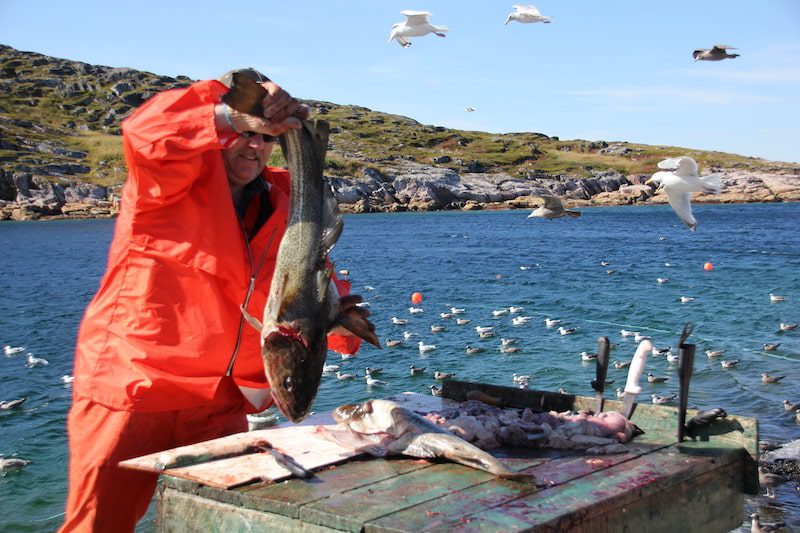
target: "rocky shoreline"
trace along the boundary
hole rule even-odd
[[[514,177],[503,173],[458,173],[453,170],[409,161],[389,161],[383,173],[372,170],[364,171],[360,177],[329,177],[341,209],[345,213],[395,212],[409,211],[530,209],[542,204],[540,195],[553,194],[560,197],[568,207],[606,206],[667,203],[665,194],[644,184],[649,175],[624,176],[614,171],[598,174],[594,178],[575,179],[545,176]],[[120,186],[106,187],[67,180],[57,183],[37,179],[32,173],[8,173],[0,169],[0,196],[14,200],[0,200],[0,220],[34,220],[112,218],[118,213]],[[800,174],[791,172],[776,173],[744,171],[737,169],[712,169],[723,175],[723,190],[721,195],[695,195],[693,203],[735,203],[800,201]]]

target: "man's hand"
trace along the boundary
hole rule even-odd
[[[368,309],[361,307],[355,304],[361,303],[364,299],[359,295],[353,294],[341,297],[339,309],[338,321],[339,325],[333,328],[329,333],[343,335],[355,335],[365,340],[378,348],[381,348],[380,342],[374,332],[376,327],[368,319],[371,313]]]
[[[272,81],[259,84],[268,92],[261,102],[265,113],[263,118],[241,112],[227,106],[227,112],[235,132],[253,131],[274,136],[278,136],[292,129],[298,129],[301,125],[300,120],[308,119],[312,111],[308,106],[301,104],[287,92]]]

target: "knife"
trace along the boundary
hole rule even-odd
[[[685,342],[692,332],[694,327],[691,322],[687,322],[684,327],[678,346],[679,358],[678,366],[679,382],[679,399],[678,422],[677,438],[678,442],[682,442],[686,431],[685,422],[689,391],[689,384],[693,371],[694,358],[696,346]]]
[[[592,388],[596,391],[597,404],[596,405],[596,413],[602,412],[604,403],[604,399],[603,395],[609,360],[610,344],[608,338],[604,336],[598,338],[598,349],[596,363],[596,377],[591,383]]]
[[[645,367],[647,357],[652,351],[652,342],[643,339],[640,343],[633,357],[629,370],[626,385],[624,390],[624,394],[622,414],[629,420],[634,410],[634,404],[637,396],[641,391],[641,387],[639,381]]]

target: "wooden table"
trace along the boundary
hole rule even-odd
[[[731,415],[709,427],[696,441],[676,442],[677,408],[644,404],[637,406],[631,420],[646,432],[631,443],[629,454],[594,456],[572,451],[545,449],[522,452],[511,448],[493,453],[513,470],[525,470],[549,485],[542,490],[523,483],[499,479],[485,472],[455,464],[406,458],[379,459],[362,456],[344,459],[337,465],[320,468],[312,480],[290,479],[267,484],[262,482],[233,488],[218,487],[166,470],[159,492],[157,529],[169,532],[212,531],[450,531],[647,531],[715,532],[733,530],[743,522],[743,493],[757,493],[758,426],[755,419]],[[452,401],[463,401],[466,391],[477,390],[505,398],[515,406],[557,410],[594,408],[595,399],[465,382],[446,382],[442,398],[416,394],[402,395],[412,409],[435,410]],[[607,399],[605,410],[620,410],[621,403]],[[310,422],[331,423],[327,412]]]

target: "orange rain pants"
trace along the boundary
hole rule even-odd
[[[248,430],[244,400],[232,380],[226,377],[222,382],[214,399],[205,406],[162,412],[139,412],[114,410],[84,398],[75,398],[68,417],[69,444],[71,452],[69,468],[69,493],[67,501],[65,522],[59,532],[133,532],[137,521],[146,513],[157,483],[158,474],[117,467],[119,461]]]

